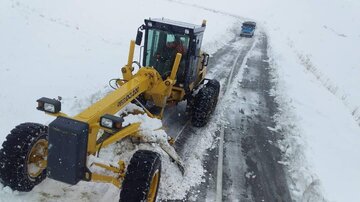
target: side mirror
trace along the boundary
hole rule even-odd
[[[135,44],[140,46],[142,41],[143,33],[143,31],[142,33],[139,29],[137,32],[137,34]]]
[[[203,53],[203,60],[201,62],[203,67],[208,65],[209,59],[209,54],[205,53]]]

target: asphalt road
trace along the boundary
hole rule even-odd
[[[276,113],[277,107],[273,97],[269,93],[272,86],[270,76],[267,38],[264,33],[259,33],[253,38],[245,38],[237,37],[211,56],[209,66],[209,75],[219,80],[222,85],[219,104],[211,121],[216,122],[218,128],[215,132],[218,139],[214,148],[208,150],[204,156],[203,164],[206,170],[204,182],[190,190],[185,200],[186,201],[291,201],[283,166],[279,161],[281,160],[281,152],[275,144],[277,140],[282,138],[281,135],[271,130],[275,125],[272,116]],[[164,125],[168,134],[176,138],[176,148],[179,154],[184,158],[191,152],[191,148],[195,147],[199,139],[199,133],[202,129],[192,127],[184,112],[186,103],[181,103],[176,108],[169,111],[164,119]],[[162,199],[162,201],[174,201],[172,200]]]

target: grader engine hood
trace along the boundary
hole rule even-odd
[[[48,138],[49,142],[48,155],[47,176],[52,179],[73,185],[77,184],[81,180],[85,178],[86,165],[87,149],[89,126],[87,123],[82,122],[68,118],[63,117],[59,116],[49,126],[49,136]]]

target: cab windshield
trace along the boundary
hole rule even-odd
[[[177,53],[182,53],[182,58],[177,75],[179,76],[183,76],[185,69],[185,60],[188,49],[189,43],[189,38],[187,35],[175,34],[171,32],[153,29],[149,29],[148,32],[146,48],[145,65],[146,66],[154,67],[160,74],[164,79],[170,75],[175,58]]]

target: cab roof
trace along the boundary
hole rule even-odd
[[[187,29],[191,32],[190,33],[196,34],[202,32],[204,32],[206,26],[198,25],[193,24],[184,22],[176,21],[164,18],[148,18],[150,19],[145,19],[145,25],[149,27],[149,26],[148,22],[152,22],[152,26],[159,29],[163,28],[168,29],[171,27],[174,28],[174,31],[178,31]]]

